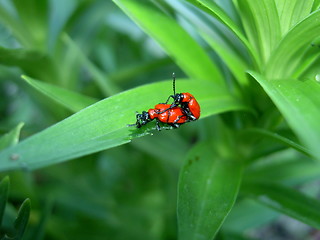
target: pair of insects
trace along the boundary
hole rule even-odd
[[[165,103],[161,103],[157,104],[154,108],[147,111],[143,111],[141,114],[137,113],[136,116],[136,123],[127,126],[135,126],[139,128],[156,119],[156,128],[159,132],[161,129],[160,122],[164,123],[168,126],[161,128],[164,129],[178,128],[184,123],[197,120],[200,116],[200,106],[197,101],[192,94],[188,93],[175,93],[175,75],[173,72],[173,95],[170,95]],[[170,98],[174,98],[172,104],[168,104]]]

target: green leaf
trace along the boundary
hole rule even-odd
[[[213,1],[203,0],[187,0],[191,3],[197,7],[208,13],[217,19],[230,29],[238,38],[245,46],[252,57],[253,61],[255,61],[259,68],[260,63],[259,62],[259,58],[256,51],[252,48],[252,46],[248,41],[246,37],[243,33],[242,31],[226,13]],[[213,43],[214,39],[213,40],[208,43]],[[218,50],[224,50],[218,48]]]
[[[275,220],[280,214],[264,205],[252,199],[245,198],[238,201],[237,202],[228,216],[222,227],[222,232],[226,231],[236,233],[242,233],[248,230],[261,227]]]
[[[19,123],[17,126],[8,133],[4,135],[0,138],[0,150],[4,149],[5,148],[9,147],[18,143],[19,139],[20,132],[24,124],[25,123]]]
[[[285,137],[278,134],[279,133],[269,131],[267,130],[255,128],[245,129],[244,133],[254,134],[255,136],[260,135],[262,135],[266,137],[272,138],[272,139],[282,143],[306,155],[311,156],[309,150],[297,143]]]
[[[22,78],[27,81],[26,82],[39,91],[58,103],[65,107],[73,112],[77,112],[86,107],[93,104],[99,100],[96,100],[96,99],[82,95],[76,92],[73,92],[69,90],[56,86],[36,80],[35,80],[27,76],[22,76]]]
[[[187,158],[180,174],[178,196],[178,217],[179,239],[188,240],[210,240],[214,237],[233,206],[238,192],[242,174],[242,168],[240,161],[236,161],[225,156],[221,156],[214,148],[213,144],[205,143],[201,143],[192,149]]]
[[[103,92],[104,96],[110,96],[120,92],[119,86],[118,88],[115,83],[110,80],[108,76],[102,72],[99,68],[95,66],[92,62],[77,45],[67,34],[63,34],[62,39],[66,44],[68,47],[71,56],[75,56],[79,59],[77,60],[86,67],[89,73],[92,77],[101,91]],[[66,73],[69,69],[65,69]],[[67,79],[68,75],[64,77]]]
[[[253,166],[247,171],[244,178],[253,181],[268,181],[272,180],[273,182],[277,182],[295,184],[300,184],[311,180],[318,179],[320,175],[320,162],[312,160],[306,159],[301,159],[301,155],[295,158],[297,159],[290,160],[284,159],[281,157],[274,163],[267,164],[266,166]],[[270,162],[270,159],[267,159],[268,163]],[[278,170],[281,169],[281,171]]]
[[[282,34],[283,34],[287,33],[289,29],[299,22],[304,18],[311,12],[314,0],[303,0],[305,1],[297,0],[284,1],[282,0],[277,0],[275,1],[278,11],[279,15]]]
[[[175,19],[173,19],[165,14],[159,9],[154,6],[150,1],[130,0],[114,0],[115,3],[143,29],[162,46],[167,53],[172,57],[185,73],[192,78],[196,79],[209,80],[219,83],[223,83],[223,79],[219,69],[213,63],[206,53],[194,39],[179,25]]]
[[[253,46],[255,50],[259,53],[262,63],[266,63],[268,60],[272,52],[278,44],[280,40],[281,36],[280,26],[278,14],[276,6],[274,0],[262,0],[258,1],[252,0],[242,0],[238,2],[238,6],[246,33],[249,41]]]
[[[145,128],[138,129],[126,125],[135,123],[135,111],[141,112],[153,107],[157,103],[166,101],[167,96],[171,94],[172,81],[166,81],[143,86],[119,94],[103,100],[80,111],[70,117],[43,131],[30,137],[11,148],[7,149],[0,153],[0,171],[12,169],[23,168],[34,169],[54,164],[74,158],[127,143],[133,138],[148,134],[148,130],[154,127],[154,123],[149,123]],[[191,93],[196,97],[202,109],[201,118],[211,115],[228,111],[241,110],[249,110],[240,100],[233,97],[223,88],[219,85],[208,81],[188,81],[178,80],[178,88]],[[11,156],[16,156],[14,161]]]
[[[248,85],[248,79],[246,75],[246,71],[249,69],[245,61],[225,46],[223,46],[216,41],[217,40],[203,33],[201,35],[208,43],[217,53],[229,68],[232,73],[239,82],[240,83],[244,85]]]
[[[8,198],[9,186],[9,177],[5,177],[0,183],[0,228],[1,228],[6,204]]]
[[[35,0],[26,0],[22,2],[19,0],[12,0],[20,20],[21,27],[25,28],[27,33],[32,36],[33,41],[31,47],[35,49],[45,50],[46,48],[48,33],[48,9],[49,1],[44,1],[38,2]]]
[[[320,102],[320,84],[314,80],[301,81],[292,79],[290,80],[267,80],[259,74],[252,72],[249,73],[257,80],[275,104],[288,122],[292,129],[298,136],[310,149],[310,153],[320,161],[320,149],[318,144],[320,141],[320,114],[319,110]]]
[[[313,3],[312,11],[313,11],[317,10],[320,6],[320,0],[314,0],[314,5]]]
[[[313,40],[319,36],[320,26],[320,11],[318,10],[310,15],[299,23],[287,33],[287,34],[281,41],[278,46],[274,51],[270,58],[265,70],[265,73],[268,79],[277,79],[290,78],[300,64],[302,64],[305,59],[300,56],[304,56],[304,53]]]
[[[25,26],[22,26],[20,21],[14,17],[8,12],[6,8],[1,5],[0,6],[0,21],[3,25],[8,27],[15,37],[20,41],[22,45],[27,46],[32,46],[33,41],[32,37],[24,27]]]
[[[245,183],[242,190],[247,195],[268,206],[274,209],[287,215],[297,219],[305,223],[318,229],[320,229],[320,202],[313,198],[307,196],[297,191],[281,185],[268,183],[258,182],[255,181],[254,183]]]
[[[30,213],[31,208],[30,199],[26,199],[22,204],[18,212],[18,214],[17,218],[14,223],[15,233],[14,240],[18,240],[22,239],[24,233],[29,219]]]

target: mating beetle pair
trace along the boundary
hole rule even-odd
[[[159,122],[166,123],[169,127],[163,127],[163,129],[179,128],[184,123],[197,120],[200,116],[200,106],[197,101],[192,94],[188,93],[175,93],[175,75],[173,72],[173,95],[170,95],[165,103],[161,103],[156,105],[153,109],[149,109],[148,111],[144,111],[140,114],[136,113],[136,123],[128,126],[135,126],[139,128],[155,119],[156,119],[156,128],[159,132],[161,129]],[[170,98],[174,98],[172,104],[168,104]]]

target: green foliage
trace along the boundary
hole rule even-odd
[[[218,152],[213,143],[202,143],[192,149],[187,157],[181,172],[179,184],[178,203],[179,237],[183,239],[213,239],[219,228],[227,215],[230,211],[235,201],[241,180],[242,172],[242,167],[241,162],[237,160],[233,153],[228,156]]]
[[[316,197],[319,187],[312,191],[307,187],[320,178],[320,126],[319,102],[320,88],[319,57],[320,1],[242,0],[215,1],[203,0],[148,0],[80,1],[44,0],[40,2],[28,0],[24,1],[7,1],[0,3],[0,172],[10,175],[12,188],[9,195],[7,177],[0,184],[0,221],[7,234],[0,232],[2,239],[86,239],[181,239],[203,240],[222,239],[249,239],[259,234],[262,227],[282,224],[280,216],[284,214],[316,229],[320,229],[319,201]],[[200,120],[182,126],[178,130],[154,132],[154,121],[139,129],[126,126],[135,122],[135,112],[142,112],[167,99],[172,93],[172,83],[169,77],[175,71],[177,92],[191,92],[202,106]],[[16,203],[30,197],[33,203],[32,211],[28,198],[21,206],[16,220]],[[31,220],[24,235],[30,214]]]
[[[31,206],[30,208],[30,200],[28,199],[25,200],[20,207],[15,220],[13,224],[13,229],[11,233],[6,233],[5,228],[1,225],[3,218],[4,212],[7,200],[8,200],[9,184],[9,178],[5,177],[0,183],[0,236],[1,240],[20,240],[23,238],[29,219]]]

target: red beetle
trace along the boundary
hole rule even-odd
[[[154,109],[149,109],[148,112],[144,111],[140,114],[135,115],[137,120],[136,123],[128,126],[135,126],[139,128],[155,119],[156,119],[156,128],[159,132],[161,129],[159,122],[165,123],[166,124],[170,126],[170,127],[165,129],[178,128],[183,124],[188,121],[189,121],[187,116],[185,115],[183,110],[179,107],[173,107],[172,108],[170,104],[157,104]]]
[[[166,103],[161,103],[156,105],[154,109],[149,109],[148,112],[144,111],[141,114],[137,113],[136,116],[136,123],[127,126],[135,126],[138,128],[140,128],[156,118],[156,129],[160,131],[161,129],[159,122],[165,123],[171,127],[169,129],[173,128],[177,128],[181,125],[187,122],[192,121],[199,119],[200,115],[200,106],[197,101],[192,94],[188,93],[175,93],[175,75],[173,72],[173,90],[174,94],[169,96]],[[172,104],[168,104],[170,97],[174,100]]]

